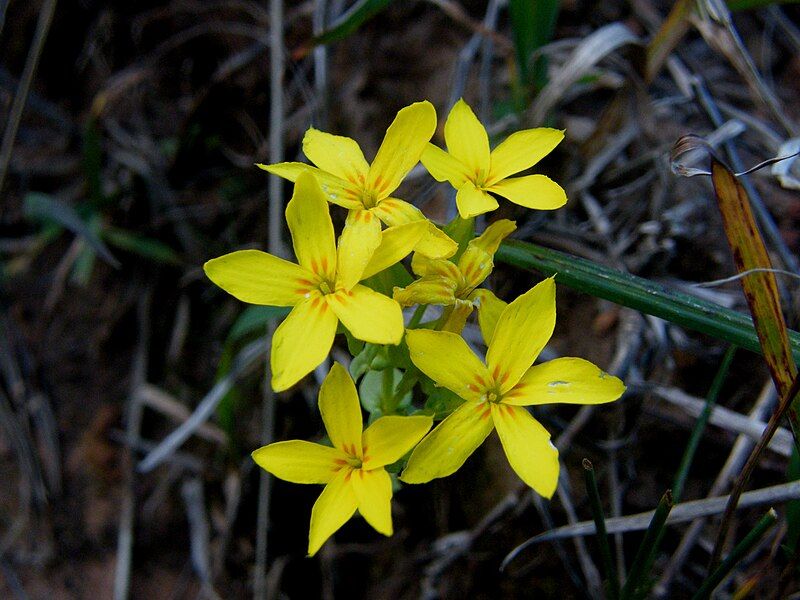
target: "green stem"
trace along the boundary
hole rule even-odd
[[[698,446],[720,392],[722,385],[726,378],[737,346],[730,346],[726,352],[709,390],[704,408],[695,424],[683,455],[673,486],[673,498],[676,503],[680,501],[685,483]]]
[[[417,327],[420,323],[427,309],[427,305],[420,304],[416,309],[411,318],[407,326],[407,329],[413,329]]]
[[[575,289],[712,336],[758,354],[763,354],[750,316],[675,290],[648,280],[603,266],[594,262],[532,244],[515,240],[503,242],[496,255],[497,260],[517,267],[536,270],[548,276],[555,275],[557,282]],[[789,331],[789,339],[794,359],[800,362],[800,333]]]
[[[390,367],[381,371],[381,406],[381,410],[384,415],[391,415],[396,411],[397,405],[397,397],[395,396],[394,373],[394,369]]]
[[[639,547],[627,579],[619,597],[623,600],[628,600],[638,597],[646,583],[646,579],[656,555],[662,536],[666,520],[673,506],[671,490],[667,490],[656,509],[643,539]]]
[[[703,600],[709,598],[714,590],[742,558],[746,556],[750,551],[775,524],[777,520],[777,515],[774,509],[771,509],[761,518],[757,524],[740,543],[736,545],[732,551],[701,585],[701,586],[691,600]]]
[[[608,597],[612,600],[618,600],[620,591],[618,579],[613,560],[605,523],[605,519],[592,463],[587,459],[583,459],[583,466],[587,491],[597,532],[597,540],[602,560],[604,573],[608,587]]]

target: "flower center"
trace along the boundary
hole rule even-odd
[[[319,288],[320,292],[324,295],[327,295],[332,293],[332,288],[330,283],[324,280],[322,280],[319,284]]]
[[[375,190],[369,189],[365,189],[362,193],[361,200],[364,207],[366,209],[374,208],[378,203],[378,194]]]
[[[495,390],[488,390],[485,394],[485,400],[490,403],[499,403],[502,398],[502,396],[498,390],[494,389]]]
[[[473,181],[476,187],[481,188],[485,186],[486,182],[487,174],[485,169],[478,169],[475,173],[474,179]]]

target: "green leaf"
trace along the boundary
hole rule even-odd
[[[518,71],[522,82],[526,85],[534,85],[540,90],[547,82],[547,65],[545,57],[540,57],[531,64],[530,57],[535,51],[552,40],[559,9],[559,0],[510,0],[508,9],[512,27]]]
[[[435,386],[432,381],[420,378],[423,390],[428,396],[425,406],[425,412],[433,415],[434,420],[442,420],[450,414],[465,401],[456,394],[445,388]]]
[[[450,258],[452,262],[456,263],[466,249],[468,244],[475,236],[475,229],[474,218],[470,218],[464,219],[457,215],[454,219],[447,224],[443,229],[446,234],[458,244],[458,249],[455,255]]]
[[[365,22],[375,16],[390,5],[393,0],[360,0],[354,4],[345,12],[327,29],[321,34],[312,40],[312,46],[329,43],[343,39],[353,33]]]
[[[783,316],[775,274],[771,271],[772,265],[754,218],[747,193],[732,171],[712,156],[712,179],[724,227],[737,269],[740,273],[752,271],[743,276],[740,280],[758,335],[762,350],[780,397],[785,397],[791,387],[797,372],[789,342],[786,323]]]
[[[281,307],[253,305],[247,307],[235,321],[228,334],[227,343],[233,344],[237,343],[250,334],[257,332],[262,335],[268,323],[272,319],[283,318],[289,314],[291,307]]]
[[[359,384],[359,393],[362,406],[371,416],[371,420],[382,415],[389,415],[399,413],[404,415],[404,411],[412,402],[412,392],[407,392],[399,398],[396,397],[397,386],[402,378],[402,372],[397,369],[387,369],[382,371],[371,370],[366,373]]]
[[[79,216],[73,207],[55,198],[43,193],[32,192],[27,194],[24,200],[23,210],[26,218],[44,223],[56,223],[86,240],[96,253],[115,268],[119,268],[119,263],[107,247],[91,224]]]
[[[380,349],[379,345],[367,343],[359,353],[355,355],[353,360],[350,362],[349,372],[352,378],[356,380],[369,370],[373,360]]]
[[[361,283],[374,290],[391,298],[392,296],[394,287],[404,287],[408,285],[413,281],[412,277],[401,263],[396,264],[362,281]]]
[[[143,236],[120,229],[109,226],[103,233],[103,237],[112,245],[118,248],[157,262],[173,265],[178,265],[182,264],[180,256],[171,248],[165,244],[155,239]]]
[[[534,269],[547,276],[555,275],[556,282],[580,291],[666,320],[725,341],[756,353],[761,353],[758,337],[749,316],[637,276],[618,271],[590,261],[529,243],[514,240],[503,242],[496,255],[496,260],[521,268]],[[791,330],[788,334],[793,356],[800,359],[800,334]]]

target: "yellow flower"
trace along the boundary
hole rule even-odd
[[[564,190],[556,183],[544,175],[510,176],[530,168],[553,150],[564,137],[563,131],[549,128],[538,128],[519,131],[512,134],[491,152],[487,132],[468,105],[461,99],[453,107],[447,118],[444,129],[447,152],[429,143],[421,157],[421,162],[437,181],[449,181],[457,191],[456,201],[460,215],[465,219],[494,210],[498,207],[497,201],[489,192],[502,196],[515,203],[528,208],[547,210],[562,207],[567,200]]]
[[[596,404],[613,401],[621,396],[626,387],[619,379],[603,372],[590,362],[577,358],[562,358],[531,366],[551,336],[555,325],[555,286],[552,279],[547,279],[506,306],[494,327],[483,330],[489,344],[485,363],[474,354],[460,336],[447,332],[424,330],[411,330],[406,333],[412,362],[435,382],[460,396],[466,401],[443,421],[415,448],[401,477],[406,483],[422,483],[454,473],[495,428],[511,466],[524,482],[546,498],[551,497],[556,488],[559,470],[558,452],[550,441],[550,433],[523,407],[551,403]]]
[[[334,135],[310,128],[303,138],[303,150],[307,157],[316,167],[303,163],[291,162],[257,166],[269,172],[295,182],[301,173],[312,172],[317,178],[329,201],[350,210],[347,226],[359,228],[358,236],[365,239],[374,239],[380,230],[380,222],[394,226],[416,221],[427,221],[422,212],[411,204],[391,196],[411,169],[419,162],[420,156],[436,129],[436,113],[429,101],[415,103],[400,110],[389,128],[372,164],[367,162],[358,143],[351,138]],[[427,232],[417,245],[417,251],[436,258],[453,256],[458,246],[447,235],[429,222]],[[365,219],[364,214],[370,214],[378,219]]]
[[[237,251],[209,261],[203,266],[207,276],[217,285],[240,300],[253,304],[294,307],[274,333],[271,352],[272,386],[278,392],[293,385],[320,364],[330,352],[339,321],[358,339],[377,344],[399,344],[403,334],[403,316],[398,302],[357,283],[396,263],[409,253],[426,231],[425,222],[411,223],[379,231],[376,239],[362,240],[346,229],[340,238],[337,249],[327,201],[314,176],[305,173],[298,178],[292,198],[286,207],[286,217],[299,265],[257,250]],[[364,219],[373,219],[368,212]]]
[[[389,536],[393,533],[391,511],[392,481],[384,467],[399,460],[427,433],[433,423],[430,416],[388,416],[379,418],[362,433],[362,417],[359,400],[353,381],[342,364],[335,363],[319,390],[319,407],[332,447],[299,440],[279,442],[260,448],[251,454],[257,464],[280,479],[295,483],[325,484],[325,488],[312,509],[309,537],[308,554],[313,556],[328,538],[353,516],[357,508],[369,524],[380,533]]]
[[[416,253],[412,261],[412,268],[420,278],[404,288],[395,287],[393,296],[403,307],[415,304],[438,304],[446,307],[441,330],[457,333],[461,332],[467,319],[476,305],[480,308],[496,299],[489,290],[475,290],[492,271],[494,255],[501,241],[516,229],[514,222],[503,219],[492,224],[478,237],[470,241],[457,263],[444,259],[429,259]]]

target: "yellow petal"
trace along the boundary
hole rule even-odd
[[[361,187],[364,183],[369,167],[357,142],[351,138],[329,134],[310,127],[306,132],[303,139],[303,150],[308,159],[321,169],[348,181],[354,185]]]
[[[411,222],[422,221],[427,223],[427,233],[419,241],[414,250],[432,258],[448,258],[456,253],[459,245],[433,223],[429,221],[419,209],[404,201],[394,198],[388,198],[378,203],[371,211],[379,217],[381,221],[390,226],[395,226]]]
[[[272,342],[271,355],[272,386],[275,391],[282,391],[292,386],[318,366],[326,358],[332,346],[338,322],[337,317],[321,296],[315,296],[295,306],[287,317],[275,331]]]
[[[566,204],[567,200],[566,194],[562,187],[546,176],[538,174],[506,179],[492,185],[489,190],[517,204],[527,208],[543,210],[549,210],[556,209]]]
[[[425,167],[434,179],[441,182],[447,181],[456,189],[460,188],[475,173],[471,173],[466,164],[444,150],[434,145],[429,143],[423,152],[420,160]]]
[[[431,428],[433,422],[430,416],[385,416],[378,419],[363,432],[362,442],[364,454],[363,469],[373,469],[394,463],[401,458],[419,442]]]
[[[389,128],[370,168],[367,179],[367,188],[375,192],[378,200],[388,197],[400,184],[405,176],[419,161],[420,156],[436,129],[436,114],[433,105],[427,101],[412,104],[400,110]]]
[[[360,199],[360,190],[346,180],[306,164],[297,162],[288,162],[269,165],[257,164],[259,168],[286,179],[295,183],[301,173],[313,173],[328,201],[349,209],[358,208],[362,206]]]
[[[357,339],[376,344],[399,344],[402,338],[404,327],[402,312],[400,305],[392,299],[366,287],[360,284],[347,291],[339,291],[326,297],[329,305],[342,323],[350,332]]]
[[[444,134],[449,154],[464,164],[472,181],[483,180],[488,174],[490,166],[490,152],[487,132],[472,110],[463,100],[459,99],[451,110],[447,118],[444,129]]]
[[[354,470],[351,479],[351,484],[357,500],[359,512],[374,529],[385,536],[391,536],[393,532],[391,510],[392,484],[390,475],[382,468],[371,470],[362,469]]]
[[[469,245],[473,245],[482,249],[489,254],[493,256],[496,252],[501,242],[508,236],[516,230],[516,226],[515,222],[507,219],[500,219],[489,225],[481,235],[469,242]]]
[[[542,364],[531,367],[523,376],[519,383],[503,397],[503,402],[514,405],[537,405],[555,403],[582,404],[600,404],[610,402],[619,398],[625,390],[625,386],[619,378],[606,373],[590,362],[579,358],[559,358]]]
[[[303,172],[296,182],[293,195],[286,209],[286,219],[291,233],[295,253],[301,265],[329,283],[333,282],[336,270],[336,252],[333,227],[326,199],[313,175]]]
[[[536,128],[517,132],[512,134],[492,151],[490,158],[491,165],[487,185],[498,182],[502,179],[531,167],[552,151],[564,138],[564,131],[548,128]]]
[[[338,244],[337,255],[336,288],[346,290],[350,289],[364,278],[363,274],[375,251],[381,243],[381,225],[379,219],[375,217],[367,210],[356,209],[349,212]]]
[[[259,305],[292,306],[303,300],[304,296],[313,286],[313,274],[300,266],[269,254],[256,250],[244,250],[235,252],[210,260],[204,264],[204,271],[211,281],[241,301]]]
[[[335,475],[346,463],[346,455],[341,451],[335,448],[301,440],[292,440],[274,443],[260,448],[252,452],[252,457],[259,466],[280,479],[294,483],[309,484],[325,484],[331,481]]]
[[[340,363],[335,362],[322,384],[319,394],[319,409],[329,437],[334,446],[350,456],[360,458],[362,454],[361,442],[362,434],[362,416],[359,398],[353,381],[346,369]]]
[[[412,271],[417,275],[421,277],[428,276],[437,276],[451,279],[456,285],[460,285],[463,280],[461,273],[457,265],[451,261],[442,259],[431,259],[419,253],[415,253],[412,258]]]
[[[353,515],[357,507],[357,500],[351,482],[352,468],[344,468],[339,471],[331,482],[327,484],[322,493],[313,506],[311,515],[308,552],[309,556],[313,556],[327,539],[347,522]]]
[[[450,475],[463,465],[466,460],[483,442],[494,427],[491,417],[491,411],[488,403],[484,401],[468,401],[463,404],[444,420],[416,446],[400,479],[409,484],[425,483],[433,479]]]
[[[449,258],[457,252],[458,248],[458,244],[432,222],[428,222],[427,230],[416,246],[415,251],[421,254],[434,259],[444,259]]]
[[[441,326],[441,331],[449,332],[460,335],[464,328],[466,321],[471,314],[474,308],[472,302],[466,300],[456,299],[453,305],[446,308],[443,316],[444,320]]]
[[[393,291],[393,298],[402,306],[410,306],[418,304],[452,305],[455,301],[454,292],[456,285],[452,280],[437,276],[432,276],[423,278],[413,282],[404,288],[395,287]]]
[[[492,417],[506,455],[512,468],[525,483],[545,498],[551,498],[557,486],[559,470],[558,451],[551,443],[549,432],[522,407],[512,406],[502,403],[496,403],[491,406]]]
[[[380,220],[388,226],[395,226],[416,221],[423,221],[427,220],[421,210],[409,203],[396,198],[389,197],[380,201],[374,208],[370,209]]]
[[[470,243],[459,260],[458,265],[463,277],[468,292],[478,286],[486,279],[493,269],[493,256],[474,244]]]
[[[425,221],[416,221],[384,229],[382,233],[379,245],[373,254],[361,277],[363,279],[370,277],[397,263],[407,256],[414,248],[427,230],[429,224]]]
[[[495,328],[500,316],[507,306],[506,302],[496,297],[494,293],[487,289],[479,289],[474,291],[470,297],[478,305],[478,321],[484,342],[487,346],[490,344]]]
[[[516,229],[515,222],[506,219],[502,219],[490,225],[479,237],[469,241],[466,249],[459,260],[458,265],[464,280],[468,292],[481,284],[491,272],[493,268],[493,257],[501,241]]]
[[[556,315],[554,279],[550,278],[543,281],[508,305],[499,318],[487,351],[487,364],[502,394],[513,388],[532,364],[550,338],[554,329]]]
[[[439,385],[445,387],[466,400],[477,400],[491,384],[491,378],[485,365],[472,351],[464,340],[458,335],[448,332],[425,330],[408,330],[406,338],[412,362],[424,373]]]
[[[465,182],[458,190],[456,197],[457,208],[461,217],[465,219],[489,212],[497,209],[499,205],[496,199],[486,192],[478,188],[472,182]]]
[[[295,162],[281,162],[283,163],[265,164],[256,164],[257,167],[270,173],[288,180],[292,182],[295,182],[301,173],[315,171],[314,167],[305,163]]]

